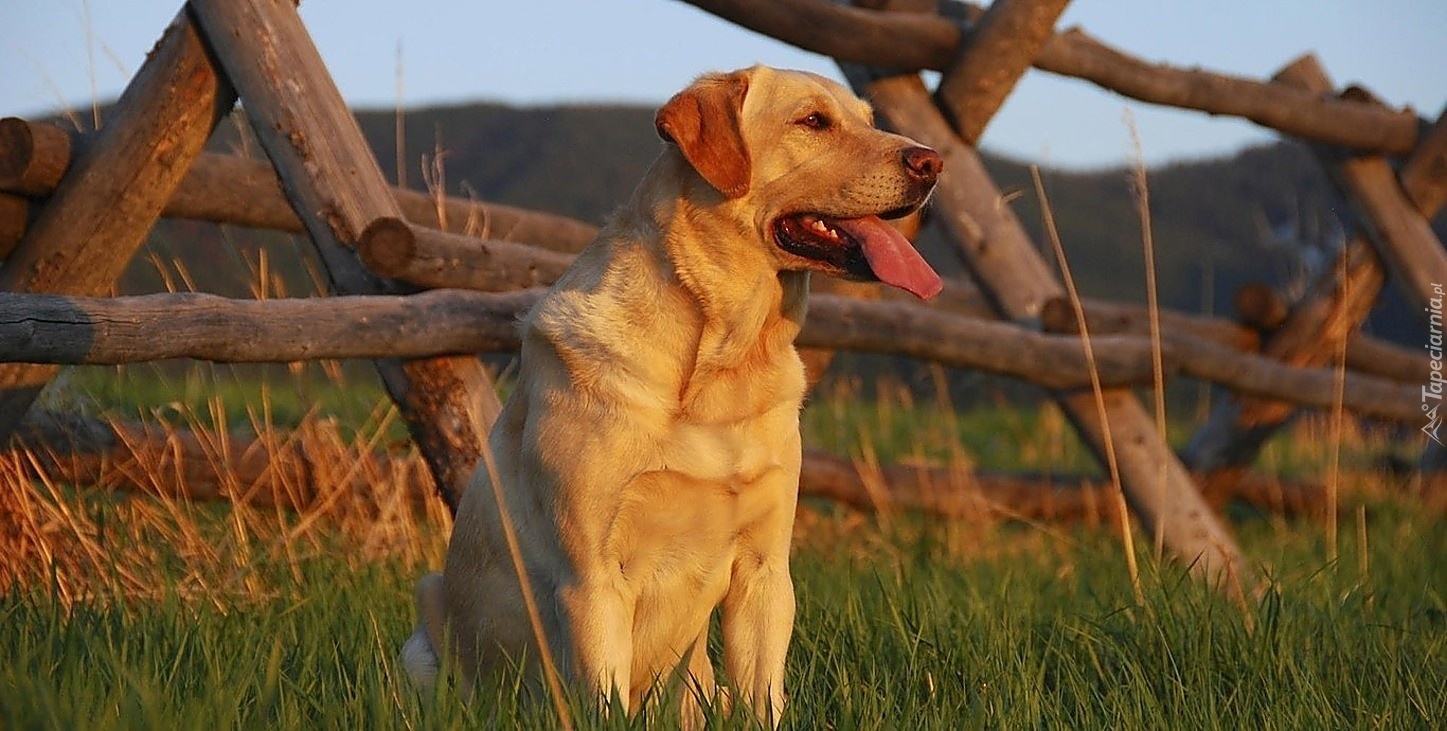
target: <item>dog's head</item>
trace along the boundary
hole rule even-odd
[[[944,164],[940,154],[909,139],[874,128],[872,108],[841,85],[816,74],[756,66],[746,70],[704,76],[660,108],[656,121],[659,134],[675,145],[697,173],[735,210],[751,212],[751,223],[781,270],[811,270],[854,279],[885,281],[927,299],[940,291],[940,279],[903,236],[883,220],[907,215],[928,200]]]

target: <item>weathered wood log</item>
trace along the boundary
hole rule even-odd
[[[5,259],[22,239],[30,224],[31,214],[30,200],[22,196],[5,193],[0,193],[0,260]]]
[[[1346,350],[1346,363],[1349,370],[1410,384],[1421,384],[1428,376],[1427,364],[1421,353],[1356,331],[1349,335]],[[1250,353],[1260,351],[1261,335],[1255,328],[1220,318],[1162,310],[1160,316],[1164,331],[1175,336]],[[1145,306],[1087,299],[1083,302],[1085,323],[1091,335],[1124,334],[1149,337],[1149,315]],[[1042,330],[1060,334],[1079,334],[1077,314],[1067,297],[1048,301],[1042,311]],[[1263,291],[1257,291],[1252,297],[1266,297]],[[1287,306],[1273,293],[1283,309]]]
[[[1343,340],[1354,336],[1376,302],[1386,280],[1380,259],[1364,237],[1354,236],[1303,297],[1293,305],[1285,320],[1263,344],[1263,354],[1290,366],[1318,366],[1334,362]],[[1208,419],[1184,447],[1182,456],[1192,468],[1210,475],[1214,486],[1226,485],[1243,475],[1266,441],[1291,419],[1294,407],[1279,401],[1230,396],[1216,402]],[[1403,170],[1414,170],[1414,175],[1400,179],[1409,194],[1424,190],[1435,173],[1444,169],[1447,158],[1447,123],[1439,122]],[[1276,73],[1276,83],[1294,86],[1310,94],[1328,94],[1333,86],[1315,57],[1307,54]],[[1435,210],[1422,210],[1423,215],[1432,216]]]
[[[1234,295],[1233,302],[1236,312],[1243,323],[1259,331],[1272,331],[1280,327],[1285,321],[1290,311],[1289,305],[1272,287],[1262,283],[1248,283],[1240,287]]]
[[[1159,316],[1162,330],[1182,333],[1201,340],[1243,351],[1257,351],[1260,341],[1260,335],[1252,329],[1224,319],[1161,309]],[[1149,312],[1145,306],[1100,300],[1086,299],[1082,303],[1086,328],[1092,335],[1121,334],[1149,335]],[[1078,313],[1067,296],[1048,298],[1041,308],[1041,326],[1044,331],[1062,334],[1080,334]]]
[[[1163,328],[1161,336],[1164,351],[1170,354],[1172,370],[1186,376],[1226,386],[1239,395],[1277,398],[1299,407],[1328,409],[1334,406],[1336,371],[1329,367],[1294,367],[1236,347],[1229,341],[1200,337],[1187,328]],[[1362,416],[1412,424],[1420,418],[1415,396],[1420,388],[1418,381],[1395,380],[1357,373],[1346,373],[1342,400],[1344,407]],[[1068,300],[1058,299],[1050,302],[1046,310],[1050,315],[1044,322],[1047,333],[1078,334],[1078,323]],[[1088,325],[1093,339],[1099,334],[1127,332],[1143,337],[1148,334],[1143,311],[1128,321],[1117,318],[1096,318],[1101,330]],[[1129,307],[1116,305],[1116,312],[1129,314]]]
[[[1447,109],[1443,110],[1429,132],[1424,135],[1400,171],[1400,179],[1417,210],[1426,214],[1440,210],[1447,201]]]
[[[1346,365],[1349,370],[1395,380],[1407,384],[1425,384],[1429,376],[1429,363],[1421,349],[1407,348],[1364,335],[1359,331],[1349,336],[1346,348]]]
[[[816,293],[810,297],[809,314],[798,340],[799,345],[899,354],[1018,378],[1050,388],[1082,388],[1090,385],[1086,356],[1078,338],[1059,338],[1023,330],[1011,324],[953,316],[915,303],[890,301],[873,302]],[[1116,385],[1149,383],[1152,373],[1150,344],[1146,339],[1123,336],[1106,336],[1096,346],[1096,363],[1102,380]]]
[[[995,0],[961,40],[959,50],[948,68],[944,70],[936,95],[937,102],[966,144],[977,145],[983,131],[1047,41],[1053,36],[1054,25],[1070,0]]]
[[[394,287],[367,270],[353,247],[366,227],[377,219],[404,217],[356,122],[344,102],[292,4],[255,0],[193,0],[189,5],[226,74],[243,97],[259,142],[270,158],[317,249],[335,289],[344,294],[381,294]],[[435,483],[449,506],[455,507],[481,456],[487,434],[500,406],[490,379],[476,356],[456,356],[417,360],[376,360],[378,371],[435,476]]]
[[[227,154],[203,153],[192,165],[163,210],[163,216],[301,233],[305,230],[269,162]],[[557,251],[576,253],[596,236],[596,226],[563,216],[483,201],[451,197],[439,197],[400,188],[389,189],[406,219],[433,228],[443,228],[473,236],[528,243]],[[90,136],[70,133],[52,125],[7,117],[0,129],[0,190],[45,197],[54,191],[58,175],[68,166],[72,149],[89,143]],[[2,172],[7,169],[21,171],[8,176]]]
[[[1165,64],[1149,64],[1100,42],[1077,28],[1058,35],[1039,57],[1038,68],[1091,81],[1101,87],[1146,102],[1243,118],[1286,134],[1355,149],[1398,154],[1409,152],[1417,142],[1417,115],[1410,109],[1388,110],[1354,102],[1303,94],[1274,84],[1193,69],[1178,69]]]
[[[176,17],[120,98],[113,116],[94,143],[79,154],[43,212],[0,268],[0,290],[15,292],[49,292],[80,295],[100,294],[111,286],[144,241],[169,196],[217,123],[235,105],[235,93],[219,75],[185,8]],[[7,436],[55,373],[55,367],[24,364],[0,365],[0,441]]]
[[[165,211],[165,216],[303,233],[304,228],[283,191],[273,169],[268,163],[224,154],[206,154],[194,165]],[[474,236],[527,243],[557,251],[575,253],[592,240],[598,230],[592,225],[564,216],[490,202],[447,196],[439,197],[412,190],[388,188],[406,220],[432,228],[443,229]]]
[[[416,358],[518,349],[517,318],[537,301],[540,290],[488,295],[460,290],[437,290],[404,296],[373,295],[291,299],[244,300],[190,293],[91,298],[0,293],[0,359],[39,363],[112,365],[175,358],[192,358],[218,362],[288,362],[318,359],[371,358]]]
[[[1365,218],[1372,231],[1371,240],[1391,276],[1399,282],[1413,303],[1423,311],[1429,311],[1435,299],[1440,311],[1447,280],[1447,252],[1432,230],[1428,220],[1404,193],[1396,174],[1383,159],[1356,157],[1341,163],[1340,172],[1353,194],[1352,198],[1366,214]]]
[[[405,358],[515,350],[519,344],[516,322],[542,295],[538,289],[495,295],[455,290],[435,290],[408,296],[367,296],[302,299],[234,300],[205,294],[169,294],[108,298],[0,294],[0,360],[64,364],[115,364],[184,357],[223,362],[282,362],[327,358]],[[799,342],[801,346],[899,354],[1026,380],[1048,388],[1077,389],[1089,386],[1088,366],[1078,339],[1022,331],[1015,326],[946,314],[917,304],[816,294]],[[1165,352],[1170,369],[1248,394],[1283,399],[1304,407],[1330,408],[1334,372],[1323,368],[1295,368],[1177,333],[1166,333]],[[1418,419],[1415,396],[1420,385],[1348,373],[1343,404],[1360,415],[1411,423]],[[1152,380],[1150,341],[1142,336],[1100,335],[1092,337],[1101,381],[1108,385],[1144,385]]]
[[[214,434],[201,435],[184,428],[93,419],[70,414],[31,412],[4,451],[24,450],[50,479],[109,490],[183,498],[194,501],[242,501],[249,505],[304,510],[335,499],[339,490],[365,501],[374,500],[377,474],[396,479],[406,498],[421,511],[434,492],[426,465],[409,456],[359,450],[319,424],[306,424],[294,431],[269,434],[261,438]],[[995,519],[1113,524],[1116,519],[1110,485],[1095,477],[974,473],[931,466],[887,465],[880,467],[878,484],[867,483],[858,464],[822,450],[805,450],[799,490],[806,496],[832,500],[866,512],[914,510],[949,518],[971,520]],[[1325,499],[1321,485],[1257,477],[1240,482],[1233,492],[1208,495],[1215,506],[1234,499],[1284,516],[1321,512]],[[369,464],[371,469],[354,469],[357,463]]]
[[[449,290],[435,290],[414,295],[261,300],[234,300],[205,294],[165,294],[109,298],[74,298],[0,293],[0,359],[23,359],[31,362],[109,364],[187,357],[226,362],[290,361],[321,358],[410,357],[517,349],[516,321],[538,300],[540,289],[499,294]],[[799,344],[806,346],[903,354],[1042,383],[1055,388],[1082,388],[1090,383],[1079,339],[1026,332],[1006,324],[958,317],[909,303],[858,300],[830,295],[815,295]],[[1103,336],[1097,340],[1097,366],[1105,383],[1142,384],[1151,379],[1150,346],[1145,339],[1126,336]]]
[[[1239,352],[1213,344],[1168,332],[1163,334],[1163,342],[1176,361],[1182,374],[1213,383],[1230,382],[1231,389],[1241,395],[1284,400],[1297,406],[1329,410],[1336,405],[1335,397],[1337,373],[1333,366],[1312,368],[1288,365],[1267,357]],[[1361,416],[1415,424],[1421,416],[1417,401],[1420,385],[1346,371],[1341,394],[1341,406]]]
[[[571,264],[572,256],[532,246],[500,240],[488,240],[444,232],[394,218],[382,218],[371,223],[361,236],[359,250],[364,263],[381,275],[432,288],[460,288],[487,291],[501,291],[551,285]]]
[[[1034,59],[1035,68],[1086,80],[1136,100],[1240,117],[1291,135],[1359,149],[1401,154],[1412,150],[1418,135],[1416,114],[1409,110],[1387,111],[1366,104],[1321,97],[1296,89],[1230,76],[1145,62],[1104,45],[1078,29],[1052,35]],[[965,30],[949,19],[926,14],[880,12],[810,0],[684,0],[697,7],[739,25],[814,52],[845,61],[898,70],[946,69],[953,60]],[[971,17],[980,11],[968,4]]]
[[[948,174],[942,177],[934,198],[937,213],[957,239],[977,282],[996,303],[1003,318],[1016,321],[1036,320],[1046,300],[1064,295],[1064,289],[1037,252],[990,177],[974,149],[962,143],[935,108],[917,75],[887,77],[862,86],[891,127],[942,152]],[[1099,398],[1089,392],[1054,393],[1064,412],[1103,464],[1113,462],[1119,467],[1120,484],[1134,512],[1149,531],[1163,539],[1164,545],[1207,581],[1238,597],[1255,580],[1228,530],[1199,495],[1191,477],[1158,432],[1153,420],[1129,390],[1107,388]],[[860,82],[859,69],[846,67],[846,74]]]
[[[1428,362],[1420,351],[1409,349],[1368,336],[1358,330],[1350,333],[1346,344],[1345,361],[1349,370],[1396,380],[1409,384],[1424,384],[1429,376]],[[1283,297],[1265,284],[1244,285],[1236,294],[1236,307],[1243,322],[1268,334],[1283,326],[1291,312],[1291,308]]]
[[[0,190],[34,196],[49,195],[60,183],[72,160],[72,137],[63,130],[51,125],[32,125],[19,118],[9,117],[0,120]]]

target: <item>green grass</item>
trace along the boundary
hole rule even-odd
[[[1004,403],[958,411],[928,400],[917,401],[902,390],[873,401],[834,395],[814,399],[801,415],[801,427],[806,445],[857,458],[871,451],[880,461],[921,460],[947,464],[957,460],[981,470],[1091,474],[1101,472],[1091,453],[1058,409],[1047,403],[1038,406]],[[1257,463],[1267,473],[1283,477],[1320,479],[1328,460],[1329,436],[1325,417],[1306,418],[1269,438]],[[1395,457],[1411,465],[1421,445],[1395,436],[1401,432],[1385,427],[1352,423],[1343,443],[1339,466],[1346,471],[1377,471],[1384,457]],[[1167,440],[1178,450],[1187,443],[1200,424],[1168,413]]]
[[[1447,712],[1447,534],[1442,517],[1397,494],[1385,475],[1365,476],[1379,484],[1344,503],[1337,563],[1330,563],[1321,519],[1287,520],[1246,511],[1232,526],[1268,584],[1263,598],[1243,612],[1169,562],[1156,563],[1142,541],[1142,603],[1136,603],[1117,536],[1085,527],[940,522],[900,515],[882,524],[815,502],[801,523],[793,565],[799,610],[788,670],[785,728],[884,729],[1213,729],[1440,728]],[[145,510],[151,499],[110,499],[63,491],[45,499],[59,505],[71,497],[85,517],[72,525],[126,581],[91,576],[92,597],[68,604],[54,586],[0,587],[0,729],[556,728],[548,703],[524,699],[510,682],[484,689],[481,702],[467,707],[448,689],[421,699],[406,684],[395,655],[414,624],[410,587],[425,565],[440,566],[440,534],[410,535],[354,515],[347,535],[297,533],[310,518],[189,504]],[[285,428],[318,411],[365,432],[381,397],[373,381],[355,374],[277,372],[261,392],[252,373],[227,369],[146,368],[75,370],[52,398],[121,418],[171,418],[179,425]],[[806,443],[845,454],[871,451],[880,461],[964,459],[992,469],[1089,470],[1090,460],[1057,412],[1004,406],[956,414],[938,405],[823,398],[802,416]],[[1264,463],[1320,476],[1326,463],[1320,428],[1285,433],[1268,448]],[[668,728],[676,725],[666,712],[602,719],[574,702],[580,728]],[[1353,435],[1342,464],[1366,465],[1387,441]],[[0,516],[0,540],[28,516],[60,516],[33,511]],[[747,717],[710,718],[713,728],[753,728]],[[87,578],[68,576],[66,597],[75,597]],[[395,540],[414,547],[404,561]]]
[[[1205,729],[1432,728],[1447,714],[1447,563],[1447,533],[1438,521],[1386,503],[1369,512],[1366,574],[1359,571],[1362,547],[1345,536],[1339,565],[1323,565],[1318,526],[1253,523],[1242,530],[1249,553],[1271,564],[1272,586],[1248,617],[1169,563],[1145,576],[1143,605],[1134,604],[1116,538],[1084,529],[1050,533],[1010,526],[995,526],[983,539],[972,526],[926,526],[907,520],[892,533],[831,551],[805,543],[794,560],[799,612],[789,666],[788,728],[1201,728]],[[65,609],[44,591],[11,592],[0,598],[0,643],[8,655],[0,668],[0,728],[53,728],[461,728],[493,719],[505,727],[550,727],[550,711],[541,704],[520,702],[511,687],[492,688],[487,701],[467,709],[448,693],[421,700],[401,683],[395,654],[411,627],[410,587],[416,572],[389,561],[360,564],[322,555],[293,566],[258,565],[272,589],[264,596],[205,603],[176,599],[101,602]],[[669,727],[657,718],[601,720],[582,713],[582,728]],[[745,718],[714,719],[719,728],[748,728]],[[960,540],[994,546],[993,551],[959,550]]]
[[[126,420],[161,419],[182,425],[198,417],[209,427],[219,418],[230,428],[255,432],[271,427],[294,428],[309,413],[334,418],[343,426],[365,426],[377,404],[387,398],[374,371],[366,364],[304,363],[292,367],[280,365],[230,365],[177,362],[165,364],[144,364],[120,366],[83,366],[66,368],[44,394],[42,407]],[[405,428],[398,425],[396,436],[405,435]]]

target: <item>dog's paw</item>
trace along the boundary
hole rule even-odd
[[[440,668],[440,660],[424,627],[418,627],[405,643],[401,653],[401,660],[414,686],[425,693],[431,692],[436,684]]]

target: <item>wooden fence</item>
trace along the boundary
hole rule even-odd
[[[1338,93],[1310,55],[1265,82],[1150,64],[1076,31],[1053,30],[1068,0],[997,0],[987,9],[951,0],[871,0],[850,6],[815,0],[688,0],[721,18],[837,59],[850,82],[873,101],[884,123],[939,150],[947,160],[933,215],[970,273],[932,304],[816,293],[800,343],[826,352],[842,349],[895,353],[1016,378],[1045,387],[1112,476],[1104,498],[1129,509],[1164,545],[1210,581],[1238,586],[1250,573],[1236,543],[1204,495],[1237,495],[1263,442],[1301,408],[1345,408],[1363,417],[1423,426],[1422,390],[1434,373],[1421,353],[1365,337],[1358,328],[1390,275],[1426,309],[1447,282],[1447,257],[1428,223],[1447,199],[1447,121],[1387,108],[1358,88]],[[499,405],[476,353],[516,348],[512,324],[595,233],[590,225],[551,214],[389,188],[291,4],[259,0],[192,0],[183,7],[98,133],[81,135],[21,119],[0,120],[0,440],[15,434],[37,394],[64,363],[120,363],[179,357],[231,362],[348,358],[372,359],[450,506],[466,483]],[[1031,67],[1082,79],[1135,99],[1247,119],[1309,142],[1368,222],[1307,292],[1293,301],[1261,288],[1242,292],[1240,321],[1072,298],[983,167],[975,144],[1020,76]],[[161,215],[304,233],[314,243],[335,298],[249,301],[191,294],[103,297]],[[1164,442],[1154,419],[1130,389],[1182,375],[1230,389],[1179,456]],[[269,162],[201,152],[203,143],[240,97]],[[847,465],[816,454],[806,463],[805,487],[860,503]],[[929,507],[918,496],[919,471],[888,467],[883,472],[903,503]],[[920,78],[924,68],[943,72],[933,91]],[[489,222],[444,232],[445,223]]]

